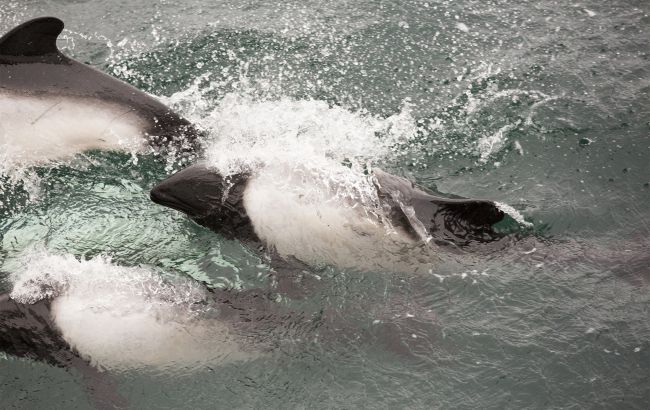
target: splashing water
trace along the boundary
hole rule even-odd
[[[495,202],[497,208],[513,218],[516,222],[522,226],[529,228],[533,227],[533,223],[529,222],[525,220],[522,214],[513,207],[505,203]]]
[[[110,257],[98,256],[87,261],[79,260],[70,254],[62,255],[51,254],[44,250],[27,250],[19,260],[19,266],[12,276],[14,287],[10,297],[24,303],[34,303],[40,300],[54,298],[67,293],[82,293],[94,290],[114,288],[118,292],[129,292],[156,302],[174,301],[180,305],[189,305],[206,296],[200,285],[188,280],[165,278],[150,268],[142,267],[122,267],[113,264]]]
[[[330,106],[325,102],[314,100],[297,100],[285,97],[278,100],[259,100],[241,93],[232,93],[225,96],[211,113],[201,120],[201,125],[216,137],[208,144],[207,159],[223,174],[228,175],[238,172],[251,171],[262,166],[280,162],[300,164],[304,166],[321,166],[327,163],[340,165],[344,161],[361,166],[386,160],[391,154],[396,143],[411,140],[415,135],[414,121],[410,114],[409,105],[405,104],[403,112],[385,119],[378,118],[364,112],[353,113],[342,107]]]
[[[280,301],[301,312],[324,311],[340,315],[345,325],[335,331],[341,343],[333,349],[315,341],[311,333],[299,349],[279,349],[259,360],[177,377],[177,371],[113,373],[133,408],[213,408],[216,402],[232,407],[510,407],[525,402],[530,408],[564,407],[579,402],[583,407],[648,407],[648,2],[591,0],[558,8],[557,1],[518,2],[435,1],[351,2],[4,1],[0,10],[3,33],[33,15],[65,15],[66,29],[57,45],[79,61],[87,62],[152,94],[170,96],[167,104],[193,122],[211,131],[212,162],[225,172],[248,169],[271,178],[277,193],[299,199],[301,181],[320,188],[301,198],[327,209],[326,197],[336,201],[363,196],[367,173],[378,166],[427,187],[470,197],[488,198],[514,205],[519,214],[502,206],[515,219],[536,223],[534,229],[504,249],[487,255],[448,257],[430,268],[432,276],[330,269],[307,272],[321,275],[315,295],[307,300]],[[9,272],[28,270],[15,264],[25,243],[45,242],[49,248],[77,256],[111,252],[114,261],[97,265],[95,279],[115,278],[98,292],[88,285],[88,298],[70,289],[81,286],[80,275],[52,282],[60,319],[94,317],[101,326],[127,326],[110,315],[144,325],[133,336],[147,332],[164,340],[192,304],[163,308],[156,297],[130,296],[124,278],[183,271],[215,282],[236,284],[241,277],[246,290],[260,285],[258,259],[176,214],[147,203],[146,190],[169,172],[156,158],[142,158],[136,166],[124,154],[86,153],[96,164],[81,172],[83,164],[22,170],[41,179],[35,180],[43,199],[1,219],[0,280],[7,286]],[[0,395],[6,407],[89,407],[79,398],[76,375],[12,360],[2,361]],[[126,346],[129,356],[153,357],[148,363],[161,365],[206,362],[175,354],[157,358],[144,347]],[[376,342],[356,338],[356,329],[370,328],[414,354],[407,358]],[[68,273],[84,271],[95,260],[44,261],[38,270],[67,265]],[[209,322],[201,309],[178,329],[193,331],[194,324]],[[0,192],[0,202],[19,202],[22,188]],[[121,195],[120,179],[142,189],[129,195]],[[121,291],[113,306],[93,301]],[[142,300],[152,301],[152,311],[163,311],[158,322]],[[331,134],[349,133],[353,147]],[[347,121],[345,127],[335,127],[334,112]],[[138,262],[159,268],[123,268]],[[88,316],[84,307],[98,307],[96,316]],[[188,340],[199,351],[210,344]],[[88,346],[92,325],[79,346]],[[388,124],[391,115],[406,132]],[[431,332],[419,332],[438,317]],[[406,306],[422,306],[424,316]],[[372,220],[372,212],[353,214]],[[151,352],[162,347],[151,339]]]

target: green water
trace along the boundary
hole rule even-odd
[[[2,32],[29,18],[48,14],[64,19],[67,30],[58,45],[66,53],[167,100],[189,118],[212,130],[213,141],[235,133],[250,137],[250,124],[264,120],[272,131],[300,130],[309,136],[330,129],[374,147],[365,124],[379,121],[377,135],[401,136],[389,152],[371,157],[375,165],[446,193],[488,198],[514,206],[532,225],[503,249],[482,255],[444,255],[429,275],[343,271],[330,267],[313,270],[321,279],[307,299],[282,298],[277,304],[307,316],[330,315],[336,324],[296,331],[278,324],[278,347],[263,357],[181,372],[146,369],[111,373],[131,408],[647,408],[650,402],[650,93],[650,5],[641,1],[584,2],[538,1],[285,2],[53,1],[0,2],[0,28]],[[248,290],[266,285],[264,261],[238,243],[229,241],[148,200],[148,190],[174,168],[158,158],[121,153],[89,152],[68,163],[25,169],[17,185],[5,184],[0,195],[0,285],[8,291],[21,257],[33,247],[86,260],[104,254],[119,266],[149,265],[170,275],[188,275],[215,285]],[[90,406],[78,374],[38,363],[0,356],[0,395],[4,408],[85,408]],[[339,326],[337,337],[320,338],[325,326]],[[325,101],[331,111],[309,110]],[[278,117],[277,111],[290,111],[289,119]]]

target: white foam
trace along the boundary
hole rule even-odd
[[[492,154],[501,150],[505,144],[507,135],[510,131],[518,126],[518,122],[514,124],[508,124],[502,127],[492,134],[480,138],[477,143],[477,147],[479,158],[479,162],[486,163],[488,159]]]
[[[41,178],[34,170],[23,167],[13,167],[10,153],[2,151],[2,147],[0,145],[0,194],[7,192],[19,185],[24,189],[28,196],[28,201],[35,201],[39,199],[41,192]],[[5,207],[5,202],[0,199],[0,208]]]
[[[249,96],[235,93],[226,95],[217,108],[207,117],[203,119],[202,126],[219,137],[209,145],[207,157],[224,175],[259,168],[265,165],[280,162],[319,165],[327,162],[339,165],[345,159],[356,165],[361,165],[378,160],[384,160],[393,154],[392,150],[396,143],[404,143],[416,136],[415,122],[410,113],[410,108],[407,103],[401,112],[384,120],[363,112],[353,112],[337,106],[331,107],[324,101],[283,98],[276,100],[257,100]]]
[[[461,31],[467,33],[470,31],[468,26],[465,23],[459,22],[456,23],[456,28]]]
[[[487,89],[485,93],[474,95],[470,90],[466,91],[464,95],[467,99],[464,108],[466,116],[464,121],[470,132],[474,132],[474,120],[476,115],[480,114],[483,109],[493,106],[498,100],[509,99],[514,102],[524,97],[531,100],[533,104],[522,106],[524,120],[518,120],[504,124],[495,130],[489,130],[478,138],[473,149],[475,155],[479,157],[478,162],[483,164],[488,162],[493,156],[501,151],[507,144],[509,133],[519,127],[526,127],[534,125],[533,118],[539,108],[561,97],[548,95],[538,90],[524,90],[518,89],[498,90],[495,85]],[[475,77],[475,81],[485,79],[487,75],[495,75],[489,66]],[[520,155],[525,155],[518,140],[514,145],[515,149]]]
[[[532,223],[525,220],[523,216],[516,209],[509,205],[504,203],[494,202],[497,208],[507,214],[515,220],[516,222],[525,227],[533,227]]]
[[[123,267],[112,264],[109,258],[99,257],[82,262],[69,255],[59,256],[40,251],[32,251],[24,254],[19,268],[12,276],[14,287],[10,297],[24,303],[31,303],[44,298],[52,298],[52,315],[65,340],[83,356],[99,367],[121,369],[152,366],[185,368],[207,363],[218,363],[255,357],[255,353],[244,349],[228,324],[216,320],[210,314],[215,307],[207,296],[207,291],[192,281],[180,279],[164,279],[148,267]]]

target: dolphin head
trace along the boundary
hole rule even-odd
[[[176,173],[159,183],[151,190],[150,197],[153,202],[160,204],[185,213],[192,218],[198,218],[208,216],[216,208],[222,197],[223,193],[224,180],[221,175],[204,164],[195,164]]]
[[[154,186],[150,193],[151,200],[156,203],[185,213],[195,222],[212,230],[223,234],[229,238],[256,240],[255,235],[243,205],[243,195],[248,177],[244,174],[236,174],[225,177],[205,163],[196,163],[172,175]]]

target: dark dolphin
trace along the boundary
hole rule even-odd
[[[199,132],[187,121],[155,98],[113,77],[63,55],[57,48],[56,41],[64,26],[62,21],[53,17],[43,17],[28,21],[16,27],[0,38],[0,112],[3,116],[0,128],[0,144],[16,144],[25,150],[41,148],[41,144],[49,144],[48,137],[57,136],[59,145],[78,146],[82,149],[95,148],[116,148],[117,143],[131,139],[142,140],[142,147],[151,146],[156,147],[173,145],[188,150],[195,148]]]

